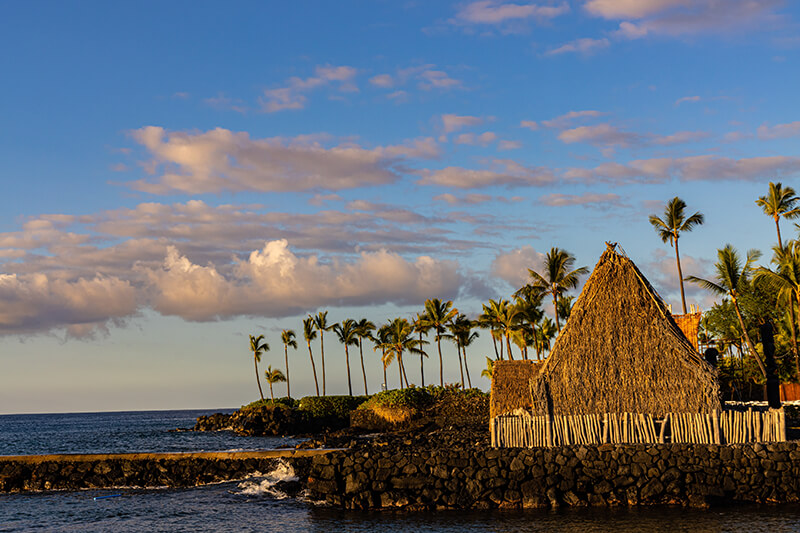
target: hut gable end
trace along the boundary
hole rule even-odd
[[[536,410],[542,414],[596,414],[610,412],[637,412],[662,416],[668,412],[708,412],[719,408],[718,389],[715,372],[699,355],[672,318],[662,300],[630,259],[610,247],[602,255],[574,306],[569,319],[531,388]]]

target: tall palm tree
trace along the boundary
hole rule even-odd
[[[464,326],[464,321],[468,321],[467,316],[462,314],[457,316],[447,324],[447,327],[450,332],[450,337],[454,343],[457,349],[462,389],[465,389],[464,367],[463,364],[461,348],[461,337],[458,335]]]
[[[311,362],[312,370],[315,384],[316,396],[320,396],[319,387],[311,345],[311,341],[315,339],[317,335],[314,324],[313,318],[310,316],[303,320],[303,325],[304,337],[306,341]]]
[[[446,324],[458,314],[458,310],[454,308],[452,301],[442,301],[437,298],[425,300],[425,319],[423,323],[429,328],[434,330],[440,364],[440,386],[444,386],[443,377],[443,361],[441,349],[441,339],[445,336]]]
[[[586,267],[573,268],[575,257],[565,250],[553,247],[546,255],[543,273],[539,273],[531,269],[527,269],[532,280],[530,285],[535,288],[540,289],[552,295],[557,329],[560,333],[561,328],[558,318],[558,299],[568,291],[577,287],[580,276],[588,274],[590,270]]]
[[[797,204],[800,200],[796,195],[794,189],[790,187],[783,187],[780,182],[774,183],[770,181],[768,195],[759,197],[755,202],[757,205],[761,206],[765,214],[773,218],[776,228],[778,243],[778,247],[783,250],[783,246],[780,229],[780,220],[782,217],[786,219],[794,219],[800,216],[800,209]],[[795,323],[795,309],[794,302],[789,298],[790,326],[792,342],[792,349],[796,362],[799,356],[798,344]]]
[[[697,212],[685,219],[684,211],[686,207],[686,203],[678,197],[675,197],[666,204],[663,219],[655,215],[649,216],[649,221],[656,231],[661,239],[663,243],[669,242],[675,249],[678,274],[679,279],[683,314],[687,313],[681,265],[679,252],[678,241],[681,233],[690,231],[696,226],[704,224],[704,214]]]
[[[542,355],[550,350],[552,338],[554,339],[558,331],[554,322],[548,317],[544,317],[541,322],[536,332],[536,337],[535,342],[537,342],[539,351]]]
[[[531,339],[535,337],[536,324],[541,320],[544,315],[541,305],[543,294],[541,293],[535,294],[529,293],[517,295],[515,292],[515,300],[514,305],[517,309],[520,330],[525,332],[524,338]],[[523,359],[528,359],[527,348],[523,352]],[[539,358],[539,354],[536,343],[532,343],[537,351],[537,359]]]
[[[356,331],[359,339],[358,342],[361,365],[364,384],[365,395],[368,395],[368,387],[363,355],[363,342],[364,338],[372,338],[372,331],[376,330],[376,325],[372,322],[365,318],[363,318],[358,322]]]
[[[256,337],[249,335],[250,345],[250,350],[252,351],[254,358],[255,371],[260,395],[263,404],[265,400],[260,382],[257,366],[261,359],[261,355],[270,349],[268,344],[264,340],[264,336],[260,335]]]
[[[762,283],[775,293],[782,293],[788,296],[789,302],[792,307],[795,300],[800,306],[800,241],[790,241],[785,248],[778,246],[774,248],[775,255],[773,261],[777,266],[775,272],[762,266],[757,269],[754,278],[755,283]],[[800,362],[795,351],[796,374],[800,378]],[[792,322],[791,327],[794,331],[795,326]],[[792,320],[796,317],[792,316]]]
[[[419,347],[419,341],[413,337],[414,329],[412,325],[404,318],[395,318],[389,325],[388,332],[385,345],[387,357],[393,357],[397,359],[400,370],[401,388],[403,388],[403,380],[405,376],[407,385],[407,378],[404,374],[402,363],[403,354],[406,352],[418,354],[420,350]]]
[[[471,383],[471,379],[468,366],[467,349],[479,337],[479,333],[472,330],[477,324],[477,322],[469,320],[465,315],[460,315],[458,319],[456,319],[456,334],[458,338],[458,344],[460,345],[463,355],[464,367],[469,388],[472,388]]]
[[[508,300],[502,299],[497,310],[496,320],[499,328],[505,337],[506,342],[507,353],[510,361],[514,359],[511,349],[510,339],[513,333],[518,327],[520,316],[518,308],[510,303]]]
[[[383,388],[388,391],[387,367],[390,363],[392,359],[387,359],[386,345],[388,344],[390,323],[389,324],[385,324],[376,330],[376,336],[372,338],[375,345],[374,350],[382,349],[381,359],[383,370]]]
[[[490,299],[488,305],[483,303],[483,311],[478,320],[480,327],[490,330],[491,337],[492,337],[496,360],[503,360],[503,346],[501,341],[500,346],[500,350],[498,350],[498,340],[502,340],[497,317],[500,306],[500,301]]]
[[[297,336],[293,330],[282,330],[281,335],[281,339],[284,345],[285,351],[285,360],[286,372],[285,377],[287,385],[287,397],[291,399],[290,386],[288,356],[288,347],[293,347],[296,351],[298,347],[295,337]]]
[[[783,187],[780,182],[774,183],[770,181],[768,194],[757,199],[755,203],[761,207],[766,215],[771,216],[774,220],[776,228],[779,248],[783,249],[779,222],[781,218],[792,219],[797,218],[800,214],[800,209],[797,205],[800,199],[795,193],[794,189],[790,187]]]
[[[350,368],[349,361],[349,346],[355,346],[359,344],[358,331],[357,333],[358,323],[354,320],[348,318],[340,324],[335,324],[333,328],[340,342],[344,345],[346,357],[346,365],[349,395],[352,396],[352,389]]]
[[[286,382],[287,379],[282,372],[278,369],[272,369],[270,364],[265,372],[265,378],[269,385],[272,404],[273,403],[274,405],[273,383]]]
[[[423,341],[423,334],[427,336],[427,334],[430,328],[426,325],[425,312],[417,314],[412,324],[414,327],[416,333],[418,333],[421,353],[420,354],[421,387],[425,387],[424,370],[424,358],[428,358],[428,354],[423,350],[422,346],[428,343],[427,341]]]
[[[748,250],[744,266],[732,245],[727,244],[724,248],[718,250],[718,260],[715,266],[717,273],[716,279],[712,281],[692,276],[687,277],[686,281],[691,281],[716,294],[730,296],[748,347],[756,360],[762,373],[766,379],[766,370],[763,362],[751,340],[743,320],[738,301],[738,297],[742,288],[746,284],[752,269],[752,265],[762,254],[757,250]]]
[[[313,319],[314,325],[319,332],[320,338],[320,343],[322,367],[323,396],[326,396],[326,373],[325,364],[324,341],[324,332],[329,331],[333,328],[335,324],[328,324],[327,319],[328,310],[323,312],[319,312]]]

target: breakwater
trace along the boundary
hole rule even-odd
[[[655,444],[580,446],[499,449],[482,447],[464,448],[369,447],[314,457],[311,461],[308,484],[311,498],[349,509],[395,509],[418,510],[445,509],[535,508],[569,506],[626,506],[668,504],[701,507],[724,502],[800,502],[800,442],[729,444]]]
[[[268,450],[264,451],[229,452],[161,453],[33,455],[27,456],[0,456],[0,492],[17,492],[51,490],[71,490],[91,488],[136,487],[186,487],[244,478],[256,472],[266,473],[272,470],[280,460],[289,460],[295,468],[304,466],[310,458],[327,453],[332,450]]]

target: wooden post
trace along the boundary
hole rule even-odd
[[[719,414],[717,409],[712,412],[712,420],[713,428],[714,444],[721,445],[721,440],[719,418]]]

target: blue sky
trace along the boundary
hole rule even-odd
[[[730,0],[601,0],[518,2],[486,0],[471,2],[344,2],[266,3],[158,2],[4,3],[0,8],[0,171],[4,192],[0,199],[0,413],[234,406],[251,401],[256,391],[246,334],[264,333],[273,348],[264,363],[282,367],[281,328],[300,329],[304,314],[327,308],[333,321],[365,316],[380,324],[393,316],[411,316],[428,296],[453,299],[460,310],[473,315],[488,298],[508,297],[553,245],[570,250],[581,265],[593,266],[607,241],[618,241],[670,303],[679,304],[672,249],[662,244],[646,220],[676,194],[706,216],[706,224],[680,240],[686,275],[710,276],[716,249],[730,242],[740,249],[771,249],[775,227],[753,202],[772,180],[795,186],[800,169],[798,89],[798,7],[790,2]],[[292,356],[294,395],[312,393],[308,356],[302,348]],[[346,393],[341,348],[326,340],[333,393]],[[485,333],[470,356],[475,381],[491,348]],[[369,350],[368,371],[373,391],[381,382],[378,358]],[[687,286],[689,300],[707,308],[714,300]],[[455,352],[448,346],[447,381],[456,381]]]

